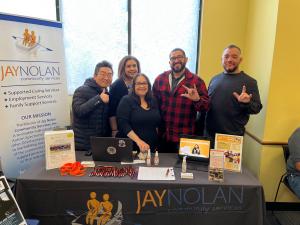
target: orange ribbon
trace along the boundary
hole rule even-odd
[[[85,167],[79,162],[75,162],[73,163],[67,163],[60,167],[60,175],[63,176],[69,175],[74,176],[81,176],[85,175]]]

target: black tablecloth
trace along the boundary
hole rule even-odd
[[[103,196],[109,197],[109,201],[113,207],[110,215],[102,216],[100,212],[93,224],[100,220],[104,224],[106,216],[109,220],[106,225],[128,224],[143,225],[151,224],[176,225],[194,224],[231,225],[263,225],[265,217],[265,206],[262,186],[259,182],[247,169],[243,168],[242,173],[225,172],[223,183],[208,181],[208,173],[199,170],[189,171],[194,173],[194,180],[184,180],[180,178],[181,168],[174,167],[176,181],[142,181],[127,176],[122,178],[110,177],[89,177],[92,167],[88,170],[86,175],[82,177],[66,176],[60,176],[58,169],[45,171],[45,164],[41,163],[32,167],[17,179],[16,192],[16,197],[25,218],[37,218],[41,221],[41,225],[73,225],[86,224],[86,218],[88,210],[87,203],[90,199],[90,193],[95,191],[97,202],[105,202]],[[160,166],[175,166],[178,157],[174,154],[160,154]],[[91,159],[84,156],[82,152],[77,152],[77,161]],[[118,163],[110,163],[96,162],[96,164],[106,165],[123,166]]]

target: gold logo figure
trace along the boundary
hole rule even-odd
[[[106,224],[111,217],[112,213],[111,210],[112,212],[113,207],[112,203],[109,200],[109,194],[103,194],[103,202],[100,202],[100,209],[104,210],[103,211],[102,215],[101,215],[99,220],[97,224],[98,225],[102,225]]]
[[[24,46],[27,46],[31,47],[35,45],[36,43],[36,36],[34,31],[31,31],[30,34],[28,28],[25,28],[23,35],[23,42],[22,42]]]
[[[87,201],[87,205],[88,211],[86,218],[86,224],[94,225],[93,224],[95,219],[100,209],[100,203],[96,198],[96,194],[95,192],[91,192],[90,195],[90,200]]]
[[[28,28],[25,28],[23,35],[23,45],[27,46],[27,45],[30,41],[30,34]]]
[[[90,198],[87,202],[88,214],[87,212],[86,219],[86,224],[91,225],[93,225],[95,220],[97,219],[97,225],[105,225],[110,219],[112,215],[113,204],[109,201],[110,196],[107,193],[102,195],[103,200],[104,201],[100,202],[96,199],[96,194],[95,192],[91,192],[90,194]],[[97,215],[100,214],[100,215],[98,218]]]
[[[29,46],[31,46],[31,47],[35,45],[36,43],[36,36],[34,31],[31,31],[30,39]]]

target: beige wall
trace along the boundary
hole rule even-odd
[[[278,7],[278,1],[270,0],[261,1],[259,0],[249,0],[249,8],[247,29],[245,33],[246,37],[244,55],[244,62],[243,62],[245,71],[255,78],[258,82],[263,109],[258,115],[253,115],[250,120],[246,128],[248,132],[256,136],[259,140],[263,141],[265,140],[264,136],[266,127],[265,122],[269,104],[269,99],[270,81],[272,78],[272,70],[276,31]],[[246,135],[243,160],[245,165],[257,175],[264,187],[265,195],[267,201],[273,201],[274,192],[274,188],[276,189],[277,176],[283,173],[284,161],[279,161],[281,162],[280,166],[270,167],[275,157],[280,158],[282,152],[278,146],[265,146]],[[272,168],[273,172],[272,176],[268,176],[267,169]]]
[[[268,107],[266,113],[264,140],[269,141],[273,141],[286,142],[293,131],[300,126],[300,106],[297,104],[300,103],[300,95],[298,90],[300,81],[300,75],[299,58],[300,46],[299,42],[300,38],[300,16],[299,12],[300,6],[300,1],[296,0],[280,0],[278,8],[277,25],[276,36],[274,48],[273,60],[268,100]],[[261,180],[264,185],[267,199],[270,199],[275,193],[274,186],[280,177],[279,170],[282,174],[285,170],[282,158],[282,149],[278,148],[274,150],[264,147],[262,151],[262,158],[264,159],[261,164]],[[282,189],[279,193],[278,199],[282,201],[300,201],[286,189]]]
[[[269,103],[266,120],[265,140],[274,140],[285,141],[296,128],[300,126],[300,95],[299,91],[300,75],[300,59],[299,55],[300,51],[300,15],[299,11],[300,7],[300,0],[280,0],[277,23],[277,27],[275,47],[273,59],[272,73],[272,77],[270,85]]]
[[[222,71],[221,60],[221,54],[226,46],[233,43],[238,45],[242,48],[244,47],[248,10],[248,0],[203,0],[202,5],[201,33],[200,40],[198,71],[200,75],[205,81],[207,86],[212,76]]]
[[[252,117],[247,126],[247,131],[248,131],[256,135],[259,139],[263,140],[265,127],[266,113],[268,106],[269,88],[271,76],[273,59],[273,55],[276,32],[278,1],[276,0],[249,0],[249,8],[248,21],[246,35],[246,41],[244,53],[244,70],[258,81],[258,85],[260,92],[261,100],[263,105],[263,109],[259,114]]]

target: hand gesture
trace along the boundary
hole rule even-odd
[[[234,92],[233,93],[234,97],[239,101],[237,102],[245,103],[249,103],[252,97],[252,94],[248,94],[246,91],[246,87],[247,86],[243,85],[241,94],[239,95],[238,93]]]
[[[109,102],[109,95],[105,93],[106,89],[105,91],[105,87],[100,95],[100,99],[101,97],[102,102],[107,103]]]
[[[200,97],[195,84],[194,83],[194,87],[192,88],[188,88],[188,87],[184,85],[182,86],[186,89],[186,93],[185,94],[181,94],[181,96],[185,97],[193,101],[199,101],[200,99]]]
[[[150,148],[150,146],[145,142],[141,140],[137,142],[137,144],[141,152],[147,152]]]

